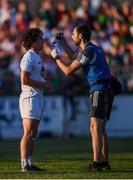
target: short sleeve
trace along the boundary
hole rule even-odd
[[[21,61],[20,65],[21,71],[25,71],[30,72],[32,71],[32,62],[31,57],[29,54],[28,56],[24,56]]]
[[[90,48],[85,48],[84,50],[79,53],[76,59],[76,60],[81,62],[83,65],[89,64],[93,64],[96,60],[97,55],[96,54],[95,50],[89,47]]]

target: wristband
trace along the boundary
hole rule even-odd
[[[55,57],[56,60],[60,59],[60,57],[61,56],[57,55]]]

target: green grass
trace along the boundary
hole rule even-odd
[[[59,178],[66,179],[107,179],[133,179],[133,138],[124,138],[110,139],[110,162],[113,170],[106,172],[88,172],[88,166],[91,161],[92,157],[91,150],[91,142],[88,138],[65,139],[44,139],[37,140],[36,145],[35,154],[34,158],[38,166],[47,170],[43,172],[33,173],[21,173],[20,168],[19,141],[0,141],[0,179],[7,179],[11,178],[18,179],[27,179],[25,178],[34,179],[61,179]]]

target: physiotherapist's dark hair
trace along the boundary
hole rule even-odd
[[[76,25],[76,30],[79,35],[81,33],[83,37],[83,40],[86,41],[90,41],[91,35],[91,29],[89,25],[85,24],[77,26]]]
[[[26,30],[22,36],[22,40],[23,46],[26,50],[29,50],[32,46],[32,44],[36,41],[39,36],[43,35],[42,31],[38,28],[30,28]]]

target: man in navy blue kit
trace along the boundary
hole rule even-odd
[[[82,67],[85,73],[86,78],[90,88],[89,93],[90,91],[90,130],[92,138],[93,158],[93,162],[89,165],[89,170],[92,171],[110,170],[110,167],[108,159],[108,152],[106,128],[105,129],[106,121],[109,119],[111,111],[114,95],[110,83],[107,82],[111,78],[111,74],[103,52],[101,48],[97,46],[90,42],[91,34],[91,29],[86,25],[82,25],[75,27],[72,36],[74,43],[81,48],[81,51],[77,53],[74,53],[63,36],[59,38],[59,42],[63,43],[65,50],[69,57],[72,61],[70,65],[65,65],[62,61],[60,56],[57,50],[55,49],[51,51],[51,55],[56,61],[59,67],[66,75],[70,75],[74,72]]]

